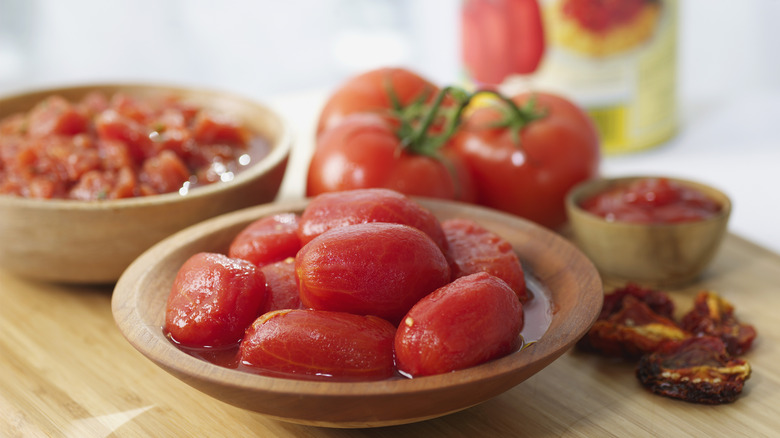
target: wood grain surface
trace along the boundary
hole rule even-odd
[[[756,326],[759,334],[753,349],[746,357],[754,369],[741,397],[733,404],[717,406],[694,405],[653,395],[641,389],[634,376],[632,364],[572,351],[514,389],[470,409],[432,420],[413,424],[371,429],[331,429],[297,425],[273,420],[214,400],[163,371],[131,347],[115,327],[111,311],[111,288],[63,286],[27,281],[0,270],[0,437],[31,436],[78,437],[191,436],[370,437],[411,436],[441,437],[554,436],[579,437],[638,436],[776,436],[780,428],[780,321],[776,318],[780,302],[780,256],[736,236],[729,235],[710,269],[697,285],[672,292],[680,310],[686,310],[696,292],[704,288],[716,291],[735,305],[738,317]]]

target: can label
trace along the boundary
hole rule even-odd
[[[558,93],[572,99],[588,111],[599,129],[603,151],[609,154],[645,149],[667,140],[676,132],[678,119],[676,97],[677,0],[625,0],[606,2],[594,0],[538,0],[544,36],[544,53],[536,69],[531,73],[511,72],[498,87],[501,91],[510,95],[521,91],[542,90]],[[478,82],[475,77],[468,77],[470,83]],[[520,40],[514,44],[522,45],[524,41]]]

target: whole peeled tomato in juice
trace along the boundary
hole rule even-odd
[[[237,234],[229,246],[228,256],[247,260],[258,266],[263,266],[270,263],[278,262],[295,255],[302,245],[298,236],[299,216],[293,213],[282,213],[258,219],[251,223]]]
[[[447,283],[450,278],[450,270],[447,259],[430,237],[418,229],[405,225],[378,222],[345,226],[329,230],[305,245],[296,256],[296,273],[301,301],[305,306],[316,309],[378,316],[395,323],[422,297]]]
[[[254,264],[244,260],[230,258],[222,254],[204,252],[193,255],[181,267],[177,273],[167,301],[165,317],[165,330],[175,342],[188,347],[215,347],[231,345],[240,341],[246,328],[256,319],[266,299],[265,277]]]
[[[393,342],[395,327],[386,320],[376,317],[307,309],[272,311],[259,317],[247,330],[239,350],[241,364],[278,375],[289,375],[358,380],[373,380],[389,378],[394,372]]]
[[[461,159],[442,147],[441,136],[448,136],[452,134],[435,133],[435,128],[421,130],[431,135],[416,136],[417,130],[409,127],[405,132],[392,120],[378,114],[360,113],[347,116],[340,123],[319,136],[316,147],[310,161],[307,175],[306,190],[308,196],[315,196],[323,193],[355,189],[376,188],[392,189],[410,195],[473,202],[476,196],[470,175]]]
[[[479,204],[517,215],[552,229],[562,226],[566,221],[565,196],[575,185],[598,175],[600,162],[600,145],[597,131],[590,117],[578,106],[566,98],[548,93],[534,92],[515,95],[509,102],[497,100],[478,108],[467,118],[453,141],[452,146],[468,165],[477,188]]]
[[[537,0],[467,0],[463,3],[461,20],[462,26],[462,55],[466,70],[473,80],[479,84],[490,85],[499,85],[509,75],[533,73],[538,67],[544,54],[546,45],[541,13]]]
[[[386,189],[360,189],[339,192],[325,193],[313,198],[301,214],[298,233],[303,244],[307,243],[320,234],[333,228],[362,223],[381,222],[402,224],[412,226],[426,233],[440,248],[446,248],[446,238],[438,220],[431,212],[409,197],[398,192]]]
[[[511,244],[507,240],[487,229],[471,219],[456,218],[443,221],[442,226],[448,241],[448,253],[451,263],[453,278],[457,278],[481,272],[486,272],[504,280],[517,295],[519,300],[523,303],[527,302],[531,297],[525,282],[525,277],[521,263]]]
[[[515,294],[504,281],[483,272],[459,278],[422,299],[408,312],[399,325],[394,342],[397,366],[400,371],[413,377],[439,374],[471,367],[509,354],[520,346],[520,333],[524,320],[522,305]]]
[[[297,283],[295,276],[295,267],[294,258],[291,257],[284,260],[262,266],[260,269],[263,273],[265,277],[267,293],[267,299],[260,313],[265,313],[270,311],[286,309],[296,309],[301,308],[300,298]]]
[[[406,107],[418,101],[422,103],[431,101],[440,89],[430,81],[417,73],[407,69],[395,67],[384,67],[365,72],[350,78],[331,94],[325,104],[320,114],[317,125],[317,135],[341,123],[346,116],[357,113],[375,113],[388,116],[394,108],[394,98],[400,106]]]

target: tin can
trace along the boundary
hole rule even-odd
[[[676,97],[678,0],[622,0],[605,2],[601,0],[465,0],[462,9],[462,46],[466,84],[475,87],[496,87],[507,95],[536,90],[558,93],[571,99],[588,111],[600,132],[603,150],[607,155],[645,149],[662,143],[672,137],[677,130],[678,118]]]

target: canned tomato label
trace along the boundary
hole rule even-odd
[[[507,94],[530,90],[544,90],[558,93],[570,98],[585,108],[591,115],[599,129],[604,153],[616,153],[645,149],[667,140],[676,132],[678,119],[676,97],[677,0],[625,0],[605,2],[601,0],[466,0],[462,6],[463,57],[467,83],[478,86],[494,85]]]

